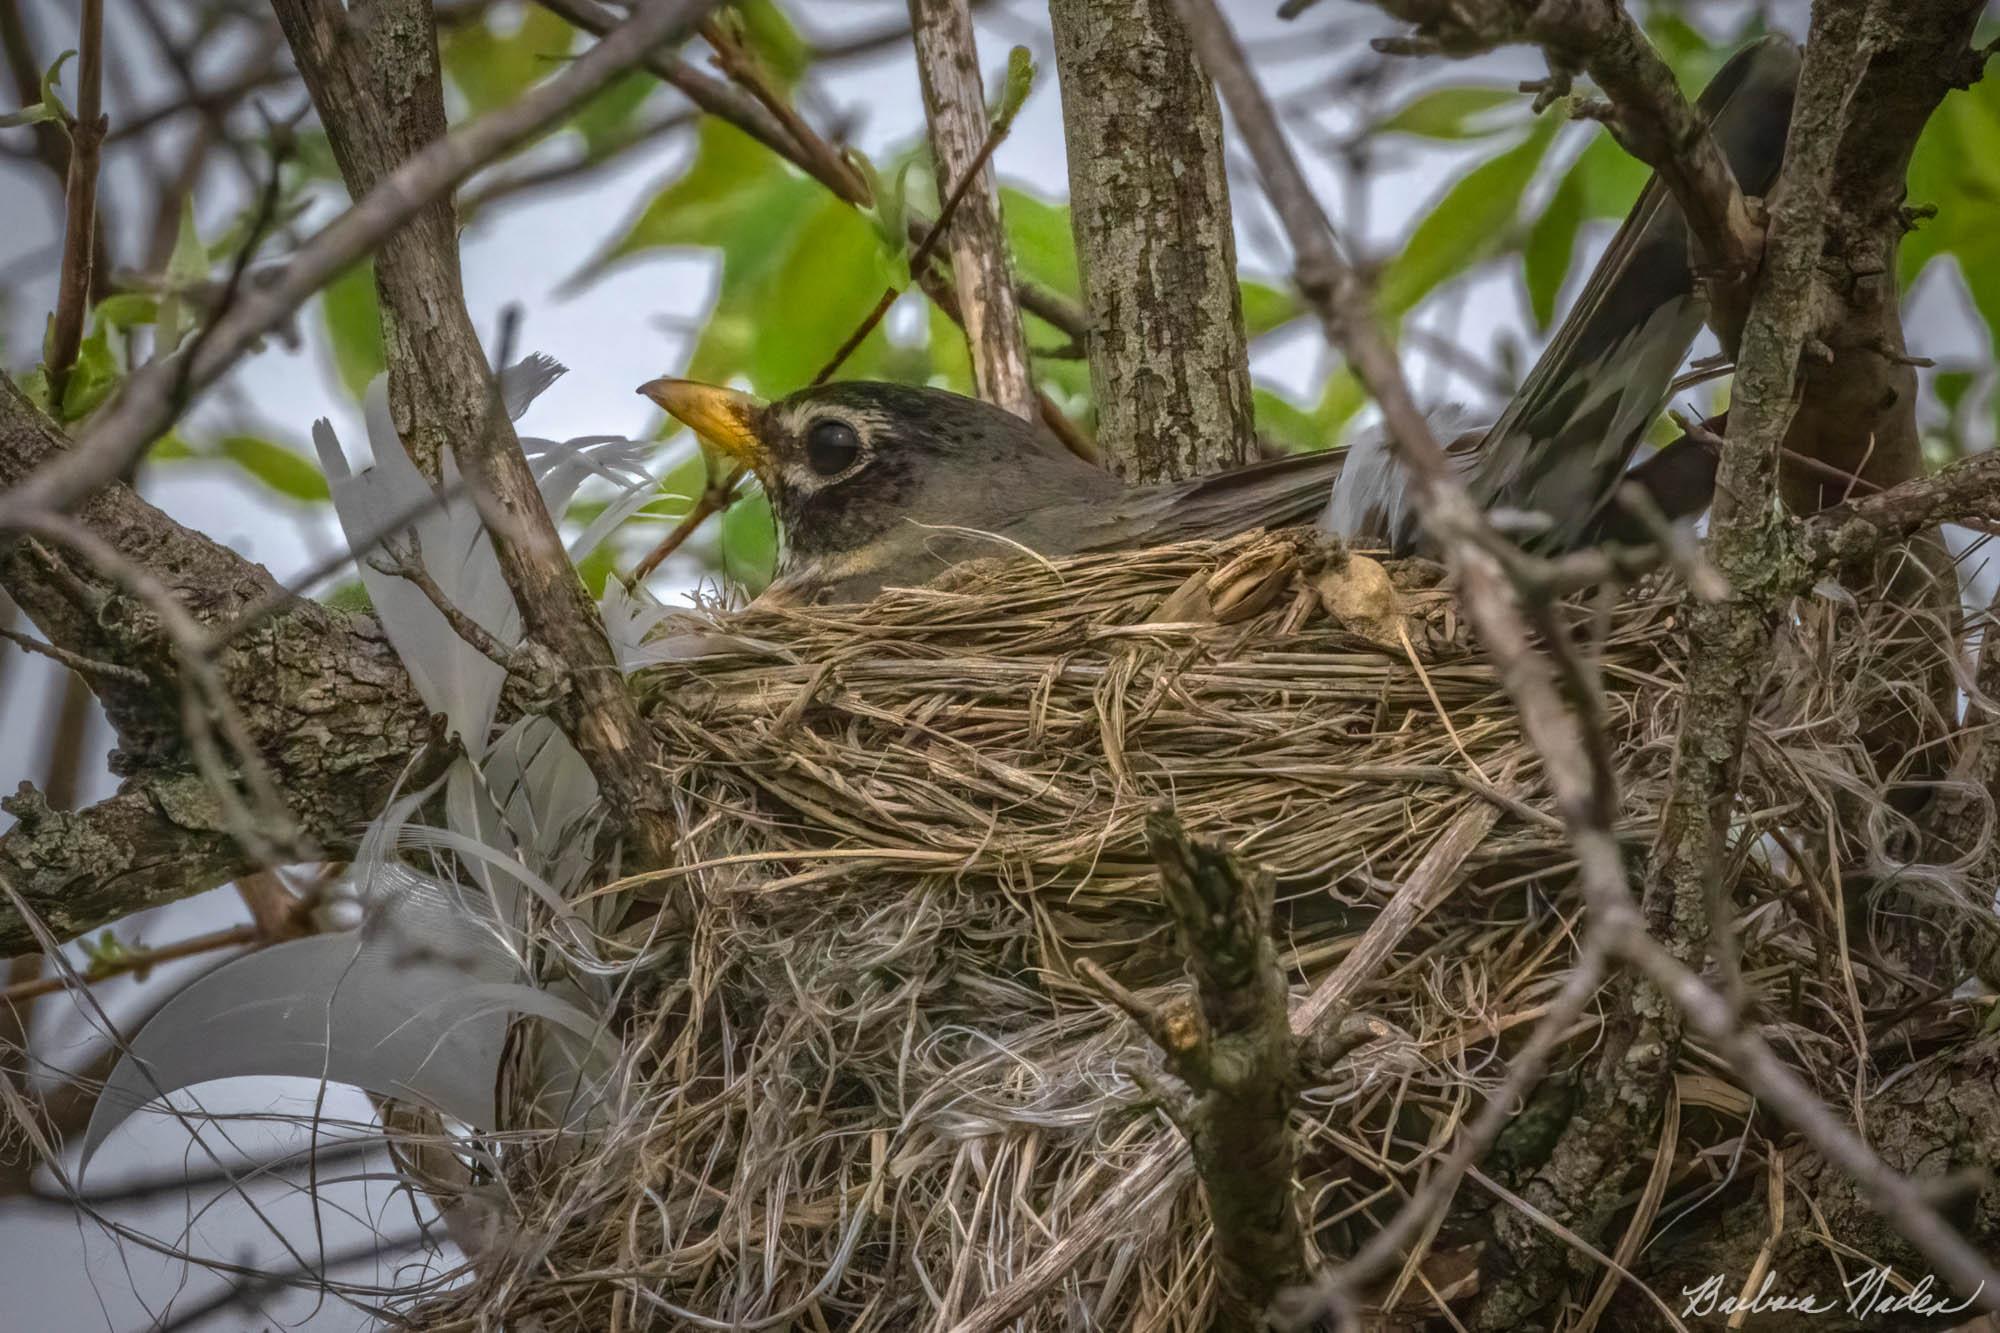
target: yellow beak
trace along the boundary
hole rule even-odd
[[[760,398],[736,390],[683,379],[659,378],[640,386],[638,392],[655,402],[678,420],[760,474],[766,470],[771,458],[755,430],[765,404]]]

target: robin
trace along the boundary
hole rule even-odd
[[[738,390],[662,377],[639,391],[756,472],[772,503],[784,538],[778,579],[767,596],[796,600],[863,600],[887,585],[919,585],[953,562],[1023,551],[1049,556],[1157,544],[1319,520],[1338,536],[1406,551],[1418,540],[1417,517],[1386,441],[1377,438],[1344,451],[1297,455],[1186,482],[1133,488],[1073,454],[1040,428],[997,407],[941,390],[893,383],[849,382],[812,387],[770,404]],[[1599,540],[1617,527],[1611,501],[1704,320],[1685,223],[1658,178],[1649,182],[1561,327],[1493,426],[1457,435],[1447,447],[1477,501],[1514,513],[1529,542],[1548,550]],[[1746,194],[1760,195],[1774,182],[1782,161],[1800,60],[1794,44],[1772,36],[1738,51],[1709,84],[1697,104]]]

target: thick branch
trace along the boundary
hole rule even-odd
[[[526,640],[559,652],[572,669],[574,688],[553,714],[591,771],[639,857],[649,866],[667,863],[675,840],[652,764],[655,742],[628,693],[592,600],[575,571],[492,384],[491,372],[466,308],[449,196],[441,193],[405,227],[385,237],[376,266],[396,428],[415,461],[436,481],[444,451],[451,450],[481,508],[498,562],[520,612]],[[446,144],[441,76],[429,0],[378,0],[359,32],[340,14],[305,0],[277,0],[277,12],[353,195],[378,191],[404,163]],[[627,26],[655,25],[652,43],[628,42],[617,69],[636,63],[648,48],[698,18],[703,5],[656,0]],[[596,55],[620,40],[616,34],[596,48]]]
[[[1896,543],[1943,524],[1979,520],[2000,520],[2000,453],[1985,451],[1941,471],[1825,509],[1801,525],[1800,556],[1809,570],[1865,561]]]
[[[1088,347],[1101,450],[1110,469],[1138,484],[1175,480],[1241,467],[1255,457],[1251,392],[1219,106],[1171,0],[1058,0],[1050,6],[1062,94],[1073,225],[1089,319]]]
[[[63,939],[72,937],[139,910],[204,891],[254,867],[225,829],[214,793],[197,773],[184,736],[177,650],[151,610],[82,560],[22,543],[0,558],[0,584],[56,647],[117,669],[91,678],[119,741],[112,765],[125,779],[118,796],[74,814],[47,810],[37,797],[23,793],[8,803],[19,822],[0,837],[0,871]],[[427,712],[376,623],[301,599],[284,599],[277,610],[219,646],[212,664],[305,835],[332,856],[345,852],[431,737]],[[81,504],[76,518],[123,556],[151,570],[194,621],[213,632],[282,592],[265,571],[168,517],[116,483]],[[59,430],[0,376],[0,492],[17,484],[69,447]],[[34,937],[12,911],[0,906],[0,956],[34,949]]]

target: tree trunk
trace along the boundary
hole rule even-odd
[[[1218,103],[1170,0],[1051,0],[1051,10],[1063,104],[1074,232],[1091,327],[1089,353],[1101,449],[1110,468],[1134,484],[1174,480],[1240,467],[1254,456],[1252,401]]]

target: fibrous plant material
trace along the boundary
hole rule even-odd
[[[850,1328],[1206,1327],[1216,1295],[1205,1206],[1179,1134],[1131,1077],[1152,1043],[1082,975],[1087,961],[1151,1004],[1183,991],[1186,965],[1144,836],[1148,809],[1169,795],[1186,829],[1272,871],[1276,949],[1296,1017],[1441,842],[1492,819],[1425,913],[1403,913],[1385,959],[1303,1038],[1296,1180],[1308,1263],[1350,1255],[1423,1179],[1423,1165],[1476,1109],[1574,964],[1583,908],[1569,847],[1515,713],[1431,565],[1391,563],[1403,631],[1390,643],[1338,627],[1321,608],[1343,556],[1295,533],[1095,557],[963,567],[940,588],[891,592],[867,607],[773,608],[697,617],[708,655],[654,668],[641,681],[688,841],[678,864],[607,887],[628,901],[627,1075],[589,1151],[510,1175],[502,1234],[476,1281],[425,1308],[445,1328],[537,1311],[550,1327],[678,1326],[688,1314],[730,1326],[792,1319]],[[1781,671],[1756,703],[1731,877],[1745,981],[1761,1032],[1834,1107],[1850,1107],[1858,1059],[1870,1062],[1870,1132],[1900,1169],[1935,1174],[1994,1148],[1972,1128],[1992,1081],[1955,1078],[1966,1011],[1949,1000],[1896,1016],[1919,993],[1868,945],[1870,882],[1916,884],[1973,912],[1962,864],[1923,865],[1858,732],[1852,696],[1901,634],[1900,613],[1814,597],[1781,630]],[[1602,720],[1620,777],[1619,842],[1641,856],[1665,798],[1682,644],[1673,586],[1565,611],[1592,643],[1608,691]],[[1682,1115],[1658,1216],[1675,1220],[1640,1265],[1677,1275],[1697,1218],[1723,1215],[1709,1168],[1751,1121],[1751,1100],[1699,1043],[1688,1043],[1676,1075]],[[1479,1271],[1489,1194],[1468,1188],[1373,1298],[1411,1325],[1507,1276]],[[1550,1078],[1478,1177],[1517,1192],[1536,1172],[1607,1018],[1593,1009],[1567,1035]],[[1831,1234],[1888,1262],[1909,1257],[1825,1166],[1764,1120],[1792,1184],[1812,1178]],[[1184,590],[1253,565],[1272,594],[1240,606],[1216,588],[1198,619]],[[1957,1110],[1934,1123],[1896,1092],[1910,1080],[1947,1082]],[[702,904],[689,937],[664,941],[646,905],[678,898]],[[1600,1275],[1585,1264],[1570,1293],[1581,1307]],[[1628,1282],[1613,1296],[1604,1327],[1637,1295]],[[1738,1153],[1738,1180],[1766,1169]]]

